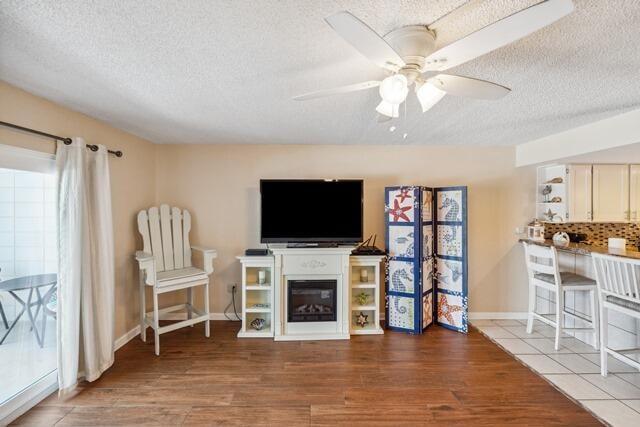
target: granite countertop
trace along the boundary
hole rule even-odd
[[[625,249],[627,250],[619,249],[610,249],[606,247],[590,245],[585,243],[576,243],[572,242],[566,245],[555,245],[551,239],[547,239],[544,241],[535,241],[527,239],[521,239],[518,241],[549,247],[553,246],[558,250],[583,255],[589,255],[592,253],[597,253],[618,256],[635,259],[640,259],[640,252],[633,250]]]

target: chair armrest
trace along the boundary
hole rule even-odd
[[[191,249],[198,252],[202,253],[202,266],[203,270],[205,270],[207,274],[212,274],[214,270],[213,267],[213,259],[217,258],[217,251],[213,249],[199,246],[192,246]]]
[[[140,274],[144,274],[144,281],[147,285],[154,286],[156,282],[156,274],[155,257],[151,254],[141,251],[136,251],[135,257],[138,262],[139,266]]]
[[[151,259],[153,259],[153,255],[149,253],[142,251],[136,251],[135,257],[138,262],[142,262],[147,261]]]

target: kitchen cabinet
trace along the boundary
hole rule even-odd
[[[630,165],[630,198],[630,217],[631,221],[636,222],[640,221],[640,165]]]
[[[590,222],[592,219],[592,165],[588,164],[574,164],[567,166],[568,176],[567,174],[568,187],[567,191],[568,205],[568,216],[567,221],[572,222]]]
[[[593,166],[592,178],[593,184],[593,198],[592,202],[593,206],[592,222],[625,222],[629,220],[629,166],[616,164],[598,164]]]

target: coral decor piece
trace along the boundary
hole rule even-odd
[[[259,331],[263,329],[266,324],[266,323],[265,319],[261,318],[255,318],[250,324],[250,326],[254,329]]]
[[[545,182],[548,184],[559,184],[563,183],[563,178],[561,177],[557,177]]]
[[[369,299],[369,294],[368,294],[365,292],[361,292],[355,296],[359,306],[360,305],[363,306],[367,304]]]

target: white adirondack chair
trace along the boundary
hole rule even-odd
[[[146,342],[146,327],[152,327],[155,334],[155,354],[159,355],[159,338],[161,334],[201,322],[205,322],[205,336],[210,337],[209,282],[209,276],[213,271],[212,261],[218,256],[216,250],[190,245],[189,236],[191,225],[191,217],[188,211],[164,204],[160,206],[138,212],[138,228],[143,240],[143,251],[137,251],[135,257],[139,264],[140,274],[140,293],[141,307],[140,311],[141,339]],[[160,309],[158,305],[158,295],[187,288],[187,303],[172,306]],[[187,313],[187,320],[177,322],[163,327],[159,326],[160,315],[186,309]],[[193,287],[204,286],[204,312],[193,307]],[[153,311],[146,313],[145,290],[146,286],[153,287]],[[192,250],[200,252],[202,256],[200,269],[192,265]]]

